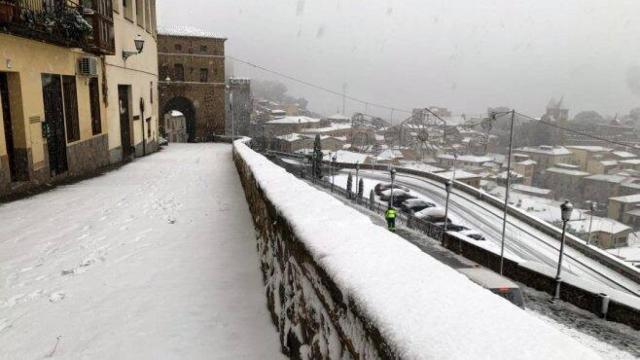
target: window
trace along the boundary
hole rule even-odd
[[[200,71],[200,82],[206,83],[207,81],[208,83],[208,69],[206,68],[201,68]]]
[[[143,0],[136,0],[136,20],[137,24],[139,27],[144,28],[145,24],[144,23],[144,15],[145,9]]]
[[[125,18],[129,20],[133,21],[133,6],[131,2],[133,0],[122,0],[123,13]]]
[[[92,125],[92,134],[97,135],[102,132],[101,123],[101,117],[99,88],[98,79],[96,78],[91,78],[89,82],[90,102],[90,106]]]
[[[147,32],[152,33],[151,22],[151,4],[150,0],[146,0],[148,1],[145,1],[145,27],[147,31]]]
[[[169,76],[169,69],[167,65],[164,64],[160,66],[159,79],[162,80],[166,80]]]
[[[62,76],[63,88],[64,108],[67,136],[67,141],[72,142],[80,140],[79,116],[78,111],[76,80],[75,76]]]
[[[153,94],[154,96],[153,87],[153,82],[150,82],[150,103],[153,104],[154,102],[154,98]]]
[[[182,47],[181,44],[176,44],[174,45],[175,51],[181,52],[182,51]]]
[[[184,81],[184,66],[181,64],[175,64],[174,67],[174,71],[175,81]]]
[[[120,11],[120,1],[118,0],[113,0],[112,4],[113,10],[114,12],[119,13]]]
[[[200,52],[205,53],[208,51],[208,47],[205,45],[201,45],[200,48]]]

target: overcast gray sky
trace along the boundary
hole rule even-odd
[[[227,38],[227,54],[259,64],[338,91],[347,82],[349,95],[401,108],[445,106],[455,113],[477,114],[485,112],[488,106],[508,106],[533,115],[540,115],[551,97],[563,96],[573,115],[582,110],[595,110],[604,114],[627,113],[630,108],[640,106],[640,1],[596,0],[440,0],[158,0],[160,26],[189,25],[208,30]],[[341,104],[341,98],[284,81],[292,95],[308,97],[314,110],[333,114]],[[234,64],[235,75],[257,78],[273,77],[239,64]],[[350,102],[347,108],[348,112],[365,110],[362,105]],[[386,110],[378,110],[379,115],[389,114]]]

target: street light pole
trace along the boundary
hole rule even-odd
[[[571,218],[571,214],[573,210],[573,206],[567,199],[561,206],[561,216],[563,224],[560,250],[556,279],[556,288],[553,300],[557,300],[560,298],[561,276],[562,264],[564,251],[566,232],[567,223]]]
[[[593,220],[593,215],[597,208],[597,202],[593,201],[595,202],[591,202],[590,207],[591,211],[590,214],[590,220],[588,234],[587,245],[590,245],[591,241],[592,230]]]
[[[355,200],[356,198],[356,203],[358,203],[359,185],[359,170],[360,168],[359,161],[356,161],[356,184],[355,189],[356,189],[355,193],[356,195]]]
[[[506,184],[506,188],[504,206],[503,222],[503,226],[501,238],[501,244],[500,267],[500,275],[503,275],[505,242],[507,219],[509,202],[509,195],[511,183],[511,165],[513,146],[514,130],[515,114],[515,110],[511,110],[510,138],[508,156],[508,164]]]
[[[390,170],[391,182],[391,189],[389,201],[389,207],[393,207],[394,202],[394,198],[393,194],[394,184],[396,172],[395,168],[392,167]]]
[[[445,217],[444,221],[445,221],[444,229],[442,233],[441,240],[442,246],[444,246],[445,234],[447,230],[448,224],[448,218],[449,202],[451,190],[453,183],[452,181],[447,181],[445,185],[446,193],[445,213],[444,217]]]
[[[332,178],[331,191],[334,192],[335,174],[335,164],[337,160],[337,155],[334,153],[331,160],[331,176]]]

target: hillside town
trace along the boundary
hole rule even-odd
[[[0,0],[0,359],[509,359],[631,359],[640,357],[640,107],[596,97],[536,77],[554,67],[542,64],[529,81],[505,90],[482,76],[464,85],[463,58],[491,57],[472,71],[493,74],[501,58],[477,47],[485,26],[505,34],[505,23],[486,25],[486,14],[525,14],[551,40],[549,25],[532,20],[548,15],[552,4],[466,5],[445,4],[436,12],[430,1],[413,5],[371,2],[370,8],[305,0],[251,4],[250,0],[196,2],[165,0]],[[429,31],[450,20],[461,35],[438,45]],[[627,71],[627,87],[640,96],[640,65]],[[573,4],[569,18],[592,19],[599,12]],[[472,56],[465,52],[464,38],[480,37]],[[431,14],[416,24],[401,16],[420,12]],[[536,47],[530,41],[514,46],[511,55]],[[620,14],[640,9],[620,4]],[[473,99],[455,93],[472,89]],[[415,75],[433,72],[428,81]],[[423,53],[402,58],[403,51]]]

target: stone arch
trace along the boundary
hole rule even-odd
[[[163,108],[163,116],[171,111],[179,111],[185,116],[186,120],[186,125],[188,137],[188,142],[195,142],[197,138],[196,137],[196,109],[193,102],[189,99],[185,97],[178,96],[173,98],[166,103]]]

